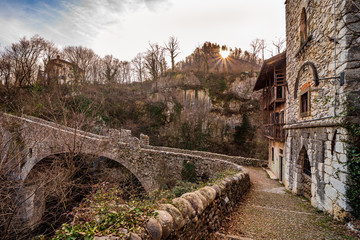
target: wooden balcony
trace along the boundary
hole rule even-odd
[[[285,124],[265,124],[264,127],[264,136],[272,140],[283,142],[285,141],[285,130],[283,129],[283,125]]]
[[[263,96],[262,103],[263,101],[263,109],[269,109],[272,104],[275,103],[283,103],[286,101],[285,90],[285,85],[280,85],[282,86],[273,86],[267,89],[267,91],[264,91]]]

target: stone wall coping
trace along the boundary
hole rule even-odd
[[[181,153],[200,156],[208,155],[208,158],[212,157],[211,156],[215,158],[218,157],[217,159],[220,160],[228,159],[239,160],[255,161],[256,162],[266,163],[268,161],[266,160],[258,159],[254,158],[250,158],[239,156],[232,156],[221,154],[203,151],[181,149],[166,147],[161,146],[157,146],[147,145],[149,146],[144,146],[143,149],[149,149],[166,152],[172,152]]]
[[[220,159],[214,159],[192,154],[182,153],[176,152],[162,151],[151,149],[141,148],[140,152],[141,151],[146,152],[158,153],[169,154],[177,156],[185,156],[194,158],[207,161],[218,162],[230,165],[232,165],[236,170],[240,171],[244,168],[243,167],[235,163]]]
[[[206,217],[207,221],[205,222],[200,222],[201,216],[205,211],[207,207],[212,206],[217,199],[226,203],[230,200],[227,193],[230,189],[232,187],[236,185],[242,185],[246,188],[242,193],[248,190],[250,184],[249,173],[242,171],[240,171],[233,176],[225,178],[221,183],[210,186],[206,186],[195,191],[186,193],[178,198],[173,199],[170,204],[159,204],[159,210],[155,210],[158,214],[155,218],[151,217],[146,224],[146,228],[153,240],[167,239],[169,236],[174,238],[179,234],[189,231],[185,226],[192,222],[198,222],[195,224],[203,224],[214,231],[214,226],[209,225],[209,216]],[[210,217],[221,219],[221,216],[215,216],[223,214],[221,211],[217,211]],[[214,204],[218,207],[219,202]]]
[[[344,119],[344,117],[336,117],[338,118],[332,117],[325,117],[325,118],[309,120],[307,121],[298,122],[289,124],[287,124],[282,128],[287,129],[296,129],[307,128],[326,127],[333,127],[338,125],[342,123]]]
[[[65,132],[63,133],[68,133],[73,134],[75,130],[76,130],[77,134],[77,136],[86,138],[96,140],[108,139],[108,137],[99,135],[72,128],[68,127],[42,119],[30,116],[24,115],[21,117],[1,112],[1,114],[5,115],[6,117],[18,119],[18,120],[34,124],[41,126],[50,128],[55,130]]]

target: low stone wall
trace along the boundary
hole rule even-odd
[[[165,147],[146,145],[141,143],[141,147],[145,149],[150,149],[160,151],[178,153],[189,154],[202,157],[220,160],[227,161],[240,165],[246,166],[263,167],[267,167],[268,163],[268,161],[259,159],[242,157],[240,156],[231,156],[220,154],[208,152],[201,151],[197,151],[181,149]]]
[[[221,222],[229,213],[233,211],[234,207],[250,186],[250,179],[248,173],[241,171],[232,177],[228,177],[219,184],[202,188],[194,192],[184,194],[180,197],[172,200],[171,204],[162,204],[157,211],[158,215],[154,218],[149,219],[146,226],[153,240],[168,239],[207,239],[210,233],[215,231],[220,226]]]

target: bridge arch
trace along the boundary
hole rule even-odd
[[[56,204],[68,201],[65,205],[74,206],[80,202],[82,198],[90,192],[93,185],[100,182],[99,180],[114,183],[119,183],[128,184],[140,188],[141,192],[145,194],[145,190],[141,182],[133,172],[118,161],[103,156],[85,155],[87,154],[72,155],[68,153],[57,153],[38,160],[32,167],[23,180],[23,186],[22,197],[24,200],[20,208],[20,215],[23,221],[27,223],[29,227],[33,229],[39,227],[40,222],[45,224],[52,221],[52,216],[59,216],[65,211],[72,210],[67,208],[65,209]],[[128,197],[125,190],[125,200]],[[44,217],[49,220],[44,223]]]
[[[122,155],[127,153],[117,153],[105,151],[101,153],[96,153],[92,150],[88,151],[85,150],[78,153],[74,154],[75,157],[79,155],[84,156],[95,156],[99,158],[106,158],[113,161],[118,163],[129,171],[138,179],[142,186],[147,192],[151,191],[152,187],[149,183],[148,179],[140,174],[137,170],[138,166],[134,166],[133,161],[127,161],[132,157],[130,153],[127,159]],[[36,155],[36,158],[32,159],[28,159],[25,163],[24,167],[22,169],[20,177],[24,183],[25,181],[32,170],[36,165],[45,159],[53,156],[66,155],[72,153],[68,151],[61,151],[51,152],[45,151]]]

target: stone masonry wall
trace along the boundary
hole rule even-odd
[[[170,204],[164,204],[160,205],[160,209],[156,218],[151,218],[147,223],[147,228],[153,240],[168,239],[207,239],[210,233],[217,230],[225,216],[232,212],[236,204],[250,187],[250,181],[248,173],[240,172],[232,177],[228,177],[219,184],[202,188],[194,192],[184,194],[179,198],[173,199]]]
[[[349,95],[354,93],[358,96],[360,88],[360,41],[359,32],[360,15],[354,13],[354,3],[359,5],[359,1],[336,0],[336,31],[334,23],[334,9],[333,0],[287,0],[286,5],[287,70],[288,91],[286,105],[286,160],[286,187],[296,193],[301,194],[303,166],[300,165],[299,156],[301,149],[305,148],[310,161],[311,169],[311,201],[313,205],[332,214],[336,217],[340,218],[344,217],[343,212],[351,210],[347,204],[345,195],[346,191],[347,171],[345,164],[347,160],[346,155],[346,148],[347,132],[338,126],[342,120],[342,116],[346,115],[346,106]],[[300,116],[300,105],[301,93],[308,88],[310,96],[309,110],[309,116]],[[308,37],[305,42],[301,43],[300,36],[301,13],[304,8],[306,12]],[[326,80],[317,80],[324,78],[334,77],[336,69],[336,77],[343,71],[345,75],[345,83],[342,87],[337,79]],[[335,45],[336,41],[336,65],[335,62]]]
[[[265,167],[268,165],[268,161],[259,159],[242,157],[240,156],[231,156],[220,154],[208,152],[201,151],[197,151],[182,149],[164,147],[147,145],[142,145],[142,147],[146,149],[150,149],[158,151],[162,151],[170,153],[176,153],[189,154],[206,158],[215,159],[231,162],[239,165],[248,166],[261,167]]]

